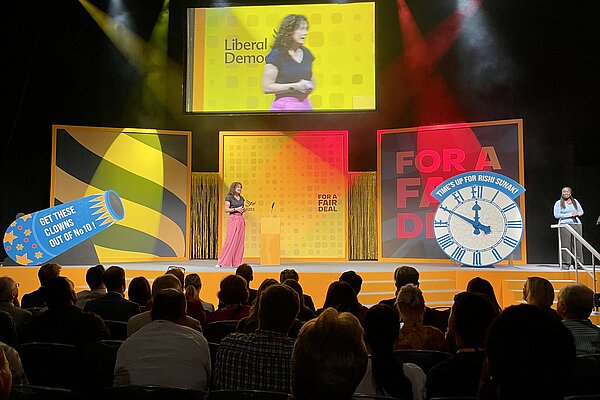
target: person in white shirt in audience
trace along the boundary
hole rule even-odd
[[[170,288],[162,290],[155,295],[151,312],[152,322],[143,327],[125,341],[119,348],[115,365],[114,386],[131,385],[152,385],[182,388],[208,392],[211,373],[211,364],[208,343],[201,333],[184,325],[186,317],[186,306],[185,295],[179,290]]]

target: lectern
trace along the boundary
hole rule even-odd
[[[263,217],[261,220],[260,253],[260,265],[280,265],[280,243],[281,223],[281,219],[276,217]]]

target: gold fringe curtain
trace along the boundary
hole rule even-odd
[[[217,246],[218,226],[218,222],[217,218],[219,205],[219,173],[205,173],[193,172],[192,177],[191,200],[191,244],[190,259],[216,259],[218,252]]]
[[[349,234],[349,260],[377,260],[377,195],[376,172],[349,172],[348,212]]]

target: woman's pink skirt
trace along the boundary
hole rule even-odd
[[[245,221],[242,214],[238,213],[234,213],[229,215],[228,219],[226,236],[224,245],[222,249],[220,257],[217,263],[219,266],[226,267],[237,267],[242,264],[244,250],[245,228]]]
[[[271,106],[270,111],[274,112],[283,111],[312,111],[312,105],[307,96],[301,99],[295,97],[289,96],[287,97],[282,97],[274,101]]]

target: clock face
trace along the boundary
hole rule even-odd
[[[510,255],[518,245],[521,239],[523,230],[523,219],[517,204],[508,195],[494,188],[486,186],[469,186],[453,192],[441,202],[434,216],[434,232],[436,240],[444,252],[452,259],[462,264],[473,266],[482,266],[491,265],[504,259]]]

